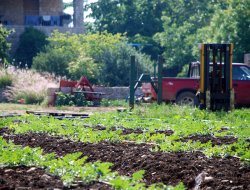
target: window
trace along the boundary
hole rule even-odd
[[[233,80],[250,80],[250,69],[248,67],[244,66],[236,66],[234,67],[233,68]]]

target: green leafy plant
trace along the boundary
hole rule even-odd
[[[64,105],[75,106],[73,105],[78,106],[86,106],[90,104],[86,101],[86,100],[84,96],[85,95],[79,94],[72,95],[70,94],[65,94],[61,92],[59,92],[58,94],[57,92],[56,101],[56,106],[62,106]]]

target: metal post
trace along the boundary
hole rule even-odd
[[[158,58],[158,88],[157,99],[157,103],[160,104],[162,103],[162,78],[163,62],[163,58],[164,57],[160,56]]]
[[[135,56],[131,56],[131,60],[130,75],[130,94],[129,103],[130,109],[133,109],[134,107],[134,98],[135,92],[134,88],[135,82],[135,74],[136,76],[135,69]]]

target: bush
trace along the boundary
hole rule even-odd
[[[26,28],[24,32],[20,35],[20,40],[19,45],[16,51],[15,57],[18,63],[19,61],[21,64],[20,66],[24,68],[26,63],[29,68],[30,68],[32,64],[32,60],[37,54],[39,52],[43,49],[48,42],[46,39],[47,37],[42,31],[29,27],[31,28]]]
[[[69,77],[74,80],[78,80],[82,77],[80,76],[88,76],[88,79],[93,82],[94,81],[96,81],[95,78],[99,73],[99,70],[97,65],[92,58],[85,56],[82,52],[81,54],[76,60],[69,63],[68,67]]]
[[[11,47],[10,43],[7,42],[7,38],[11,31],[10,31],[5,28],[0,24],[0,59],[1,59],[0,63],[3,63],[1,62],[5,63],[7,58],[9,57],[8,52],[10,49],[10,45]]]
[[[153,65],[153,63],[147,55],[140,53],[134,48],[130,46],[125,43],[119,43],[121,44],[117,44],[115,49],[106,49],[99,57],[98,61],[102,63],[103,63],[103,68],[101,71],[100,78],[100,82],[103,84],[110,86],[128,86],[129,84],[129,76],[131,60],[131,56],[134,55],[136,58],[136,68],[137,76],[138,78],[140,74],[144,72],[148,73],[148,72],[152,71]]]
[[[153,64],[149,57],[140,53],[135,49],[128,45],[126,39],[120,34],[113,35],[108,33],[83,35],[69,34],[63,34],[56,32],[49,38],[50,44],[46,47],[44,51],[38,54],[33,60],[33,68],[40,71],[46,71],[57,75],[66,76],[71,79],[77,80],[82,76],[86,76],[92,82],[111,86],[122,85],[129,85],[130,56],[135,55],[138,63],[137,68],[138,75],[143,71],[147,72],[153,68]]]
[[[22,103],[33,104],[39,103],[39,104],[43,102],[47,96],[47,89],[51,87],[57,87],[58,85],[55,81],[53,76],[52,76],[48,74],[42,74],[35,72],[31,70],[24,70],[16,69],[12,67],[13,68],[8,68],[7,72],[13,79],[12,86],[8,87],[7,88],[4,92],[4,96],[6,97],[8,101],[17,103],[21,101]]]
[[[14,102],[19,102],[20,104],[20,100],[22,100],[23,98],[24,102],[22,103],[29,104],[41,104],[44,100],[46,95],[44,94],[39,94],[35,92],[22,92],[24,91],[20,92],[14,97]]]
[[[79,106],[87,106],[89,104],[86,100],[84,96],[80,94],[76,94],[75,96],[70,94],[65,94],[61,92],[59,92],[58,94],[57,92],[56,101],[56,106],[61,106],[65,105],[74,106],[74,105]]]
[[[13,81],[13,80],[12,76],[6,73],[1,73],[1,70],[0,73],[0,88],[6,88],[7,86],[11,86]]]
[[[52,73],[58,76],[69,76],[69,73],[67,69],[68,65],[69,62],[72,61],[74,54],[73,56],[70,52],[64,51],[61,49],[57,49],[49,47],[46,47],[46,51],[44,52],[39,53],[33,60],[33,65],[32,67],[36,70],[42,72],[47,72]]]

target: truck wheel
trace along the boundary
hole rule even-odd
[[[179,105],[185,105],[194,106],[198,106],[198,99],[195,95],[194,93],[190,92],[182,92],[182,93],[178,95],[176,99],[176,103]]]

